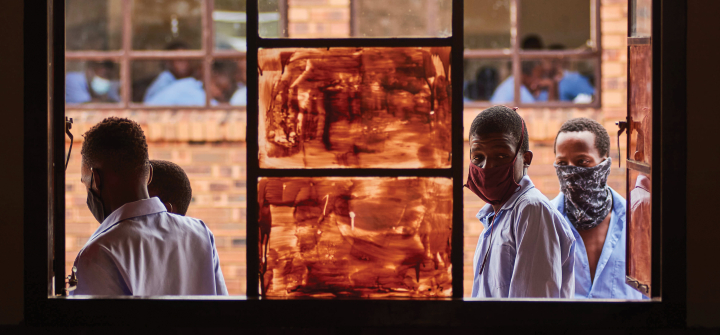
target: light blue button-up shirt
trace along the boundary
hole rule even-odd
[[[490,101],[495,104],[500,103],[513,102],[514,98],[514,76],[509,76],[506,80],[501,83],[494,91]],[[548,92],[545,90],[540,92],[537,98],[522,84],[520,87],[520,92],[521,102],[525,103],[544,102],[548,100]]]
[[[613,199],[613,205],[610,224],[593,280],[591,282],[591,276],[586,248],[582,239],[576,229],[571,225],[572,231],[576,239],[575,268],[575,298],[582,299],[586,298],[643,299],[643,295],[625,283],[626,243],[626,200],[611,188]],[[561,192],[552,202],[568,223],[570,222],[566,214],[564,205],[565,197]]]
[[[77,268],[78,285],[73,295],[125,295],[144,296],[167,295],[228,295],[220,265],[213,235],[201,220],[169,213],[158,197],[126,203],[107,217],[78,254],[74,264]]]
[[[165,88],[170,85],[177,80],[173,74],[169,70],[164,70],[155,78],[151,84],[147,89],[144,96],[143,101],[146,102],[153,98],[156,94],[160,92]]]
[[[203,88],[203,82],[189,76],[188,78],[178,79],[157,93],[151,98],[144,103],[148,105],[159,106],[205,106],[205,92]],[[211,105],[217,105],[217,101],[211,98]]]
[[[541,192],[535,188],[529,177],[525,176],[520,182],[520,186],[512,196],[501,208],[494,223],[495,228],[491,229],[490,225],[494,211],[491,205],[487,204],[478,212],[477,217],[485,228],[479,239],[474,256],[474,278],[472,292],[472,297],[498,298],[572,298],[575,290],[574,271],[575,238],[568,223]],[[482,275],[478,274],[489,243],[491,231],[494,235],[485,268]]]

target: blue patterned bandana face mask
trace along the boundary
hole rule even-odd
[[[561,188],[561,190],[565,197],[565,211],[570,222],[574,225],[577,230],[586,230],[594,228],[605,219],[612,209],[612,194],[607,184],[607,180],[612,162],[611,157],[593,167],[581,167],[566,165],[560,165],[554,164]]]

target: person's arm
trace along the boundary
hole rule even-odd
[[[214,235],[208,230],[210,238],[212,250],[212,257],[214,273],[216,290],[216,295],[228,295],[228,293],[219,261],[219,258],[214,240]]]
[[[91,244],[83,250],[76,260],[77,274],[78,281],[77,288],[72,295],[108,295],[112,296],[133,295],[121,273],[111,253],[103,246],[96,244]]]
[[[558,218],[553,214],[553,210],[540,203],[529,203],[521,199],[518,206],[522,209],[514,223],[516,236],[516,257],[509,290],[509,297],[561,298],[566,295],[568,288],[563,286],[572,285],[569,292],[574,293],[574,279],[563,277],[563,268],[572,270],[574,256],[567,247],[563,255],[563,246],[565,234]]]

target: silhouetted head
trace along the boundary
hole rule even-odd
[[[182,168],[176,164],[168,161],[160,160],[151,160],[150,163],[153,168],[153,178],[148,187],[149,197],[157,197],[162,201],[169,212],[181,215],[186,215],[189,206],[192,199],[192,190],[190,182],[186,174]]]

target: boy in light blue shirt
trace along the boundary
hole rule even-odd
[[[576,240],[575,261],[575,298],[592,298],[643,299],[642,295],[625,283],[626,211],[626,200],[606,184],[612,162],[609,156],[610,139],[606,130],[596,121],[586,118],[576,118],[565,122],[560,129],[556,138],[555,149],[555,165],[562,192],[553,200],[553,204],[569,223]]]

